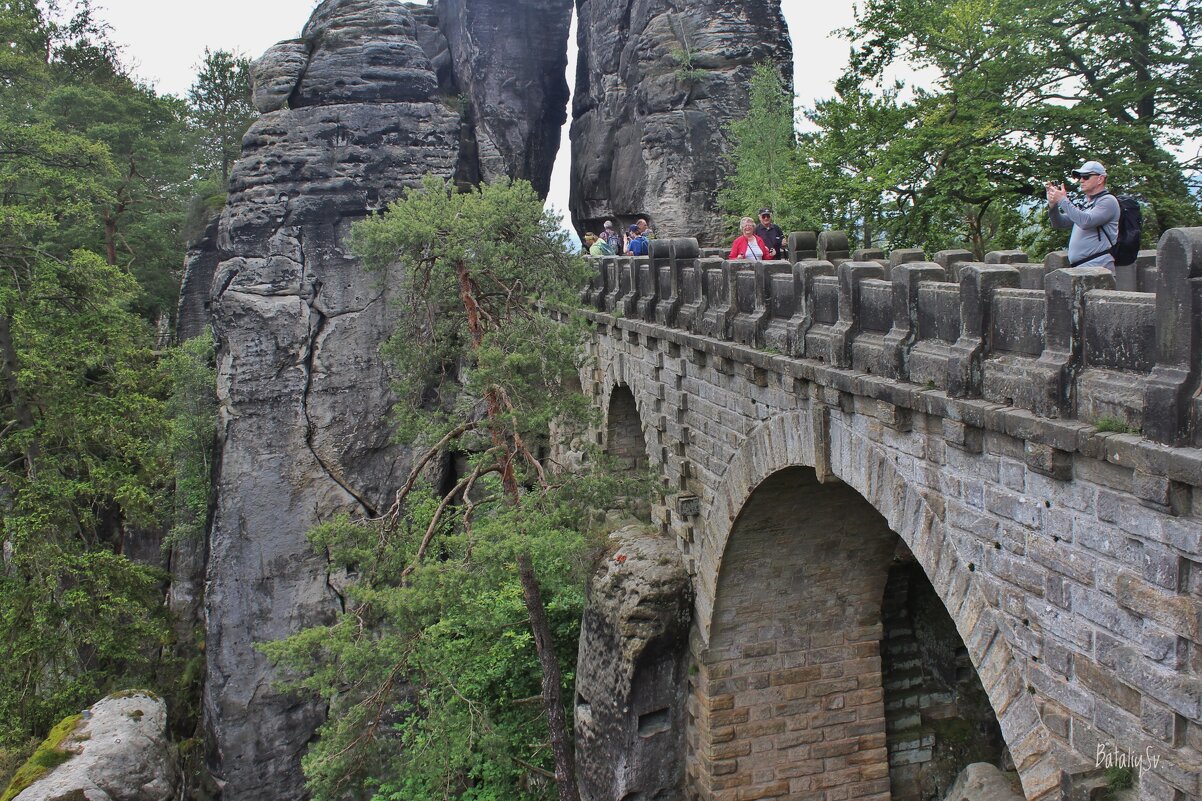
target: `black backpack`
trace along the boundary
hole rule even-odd
[[[1142,211],[1139,201],[1132,195],[1115,195],[1120,207],[1120,216],[1118,226],[1117,238],[1110,250],[1115,262],[1116,266],[1132,264],[1136,259],[1140,246],[1142,230]]]

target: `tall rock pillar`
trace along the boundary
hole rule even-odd
[[[579,53],[571,132],[572,159],[570,208],[574,225],[581,230],[598,230],[604,218],[625,224],[645,215],[659,237],[696,237],[704,246],[729,239],[717,212],[716,195],[728,167],[725,158],[729,145],[725,126],[748,112],[750,79],[756,62],[775,65],[791,87],[792,49],[778,0],[702,0],[686,3],[675,0],[578,0],[578,33]]]
[[[553,166],[559,146],[562,127],[567,118],[568,87],[565,74],[573,0],[437,0],[438,27],[447,40],[457,82],[468,104],[482,178],[490,181],[504,176],[529,180],[540,196],[547,196]]]
[[[463,185],[500,176],[525,178],[546,193],[568,101],[564,71],[571,0],[447,0],[427,6],[387,0],[326,0],[317,7],[299,39],[277,43],[254,66],[255,103],[263,115],[246,134],[219,225],[189,256],[188,292],[181,304],[196,331],[211,320],[217,339],[220,459],[208,556],[205,604],[207,667],[204,707],[212,770],[226,801],[293,801],[304,797],[300,759],[325,713],[318,703],[278,692],[274,671],[255,646],[330,619],[342,608],[338,580],[306,540],[308,529],[340,512],[369,517],[386,507],[412,464],[409,449],[392,442],[390,374],[379,348],[394,328],[399,274],[367,275],[345,247],[350,226],[432,172]]]
[[[379,351],[397,311],[390,303],[398,275],[367,275],[345,248],[350,225],[430,172],[452,178],[458,167],[461,127],[459,110],[440,96],[436,71],[421,45],[413,11],[394,0],[326,0],[315,11],[300,39],[275,45],[255,66],[256,102],[263,114],[246,135],[218,232],[219,257],[210,294],[218,351],[219,436],[222,443],[207,574],[205,722],[210,736],[210,764],[225,801],[292,801],[305,797],[299,760],[325,712],[318,704],[277,692],[273,668],[254,646],[331,618],[342,602],[325,560],[305,539],[309,528],[339,511],[361,516],[378,511],[408,472],[409,451],[393,443],[389,426],[390,376]]]

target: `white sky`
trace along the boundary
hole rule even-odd
[[[156,0],[98,0],[99,16],[111,25],[113,39],[122,46],[125,59],[139,78],[155,85],[160,92],[184,96],[190,86],[206,46],[212,50],[225,49],[256,58],[277,41],[297,37],[317,3],[312,0],[213,0],[179,3]],[[829,0],[820,4],[801,0],[782,0],[782,7],[791,33],[795,60],[795,88],[801,105],[812,105],[815,99],[833,95],[833,83],[847,62],[849,44],[830,33],[852,21],[852,0]],[[568,196],[566,163],[569,144],[566,125],[548,202],[566,214]],[[574,58],[568,70],[569,86],[574,82]]]

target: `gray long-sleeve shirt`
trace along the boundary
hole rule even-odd
[[[1095,253],[1100,255],[1075,266],[1090,267],[1099,266],[1114,270],[1114,260],[1108,249],[1117,241],[1120,212],[1119,203],[1113,194],[1106,192],[1088,199],[1080,209],[1065,197],[1058,205],[1049,207],[1050,222],[1054,228],[1072,228],[1067,253],[1070,264]]]

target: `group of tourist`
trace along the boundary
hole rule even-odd
[[[637,222],[629,226],[624,235],[619,235],[612,221],[605,220],[600,234],[585,233],[584,244],[587,254],[597,256],[609,256],[618,255],[641,256],[649,254],[649,241],[652,237],[647,219],[639,218]]]
[[[729,258],[734,259],[765,260],[779,258],[784,254],[784,235],[782,229],[773,222],[771,209],[765,208],[759,211],[759,225],[751,217],[744,217],[741,221],[741,235],[735,239]],[[606,220],[600,233],[586,233],[584,239],[585,250],[591,256],[611,256],[616,255],[639,256],[649,254],[649,240],[653,237],[646,219],[641,218],[630,225],[623,236],[619,236],[612,221]]]
[[[1121,211],[1119,200],[1106,189],[1107,171],[1099,161],[1089,160],[1071,174],[1077,181],[1086,198],[1081,207],[1068,200],[1066,186],[1048,181],[1045,187],[1052,227],[1071,229],[1067,255],[1071,266],[1098,266],[1115,270],[1115,245],[1119,242]],[[783,230],[774,223],[771,208],[759,210],[759,223],[750,217],[741,218],[739,235],[734,240],[728,258],[757,261],[785,258],[785,244]],[[606,220],[600,234],[586,233],[584,242],[587,252],[595,256],[629,255],[638,256],[648,255],[651,233],[646,219],[640,218],[620,237],[612,221]]]

